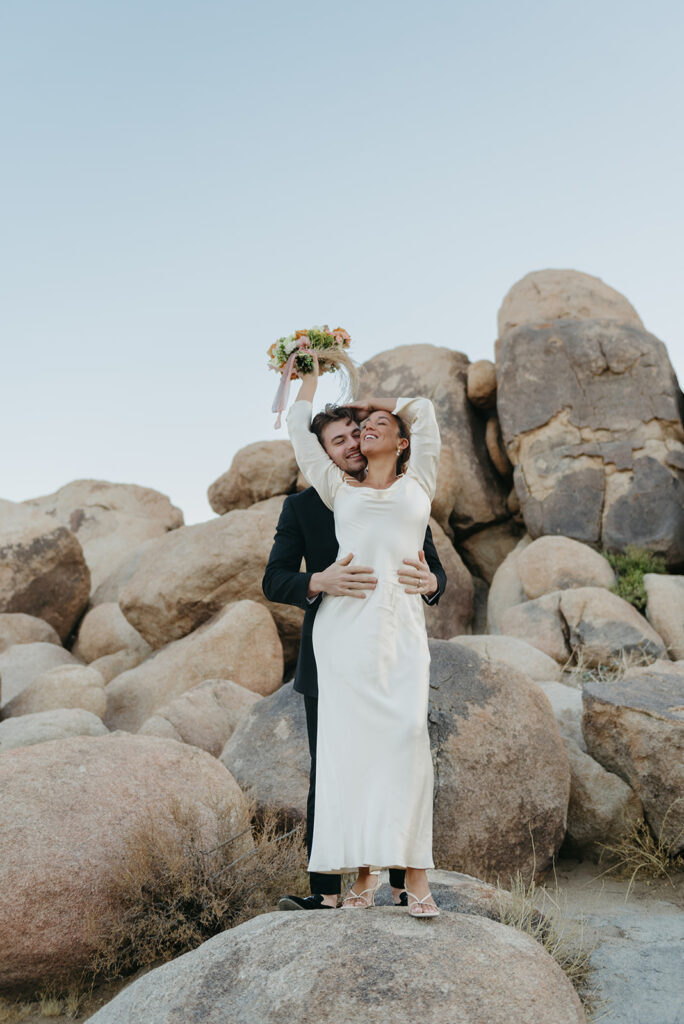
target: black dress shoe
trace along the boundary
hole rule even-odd
[[[408,898],[407,893],[404,889],[400,894],[398,903],[394,903],[395,906],[408,907]]]
[[[323,903],[323,896],[320,894],[313,894],[303,898],[293,895],[287,895],[281,898],[278,905],[279,909],[284,911],[295,910],[304,910],[335,909]]]

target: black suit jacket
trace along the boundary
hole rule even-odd
[[[300,649],[295,675],[294,690],[314,698],[318,695],[317,672],[312,642],[313,623],[320,603],[320,596],[313,602],[306,601],[311,574],[324,570],[337,559],[339,545],[336,538],[333,513],[323,502],[312,486],[305,491],[286,497],[277,526],[274,542],[262,582],[263,592],[269,601],[299,606],[305,610]],[[430,604],[437,603],[446,586],[446,577],[428,526],[425,537],[424,551],[427,563],[438,580],[438,592],[426,601]],[[300,571],[303,558],[306,564],[306,572]]]

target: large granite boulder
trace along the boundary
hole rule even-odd
[[[78,664],[64,664],[51,668],[35,677],[32,681],[10,700],[5,703],[2,710],[3,718],[8,718],[63,708],[78,708],[86,710],[102,718],[106,708],[106,701],[104,680],[98,671],[89,666]]]
[[[122,651],[135,653],[138,664],[151,653],[152,648],[129,623],[116,602],[106,602],[91,608],[80,623],[77,638],[72,648],[73,654],[89,664],[106,656]]]
[[[235,455],[228,471],[218,478],[208,489],[208,501],[216,514],[222,515],[234,509],[247,508],[256,503],[278,495],[286,495],[294,492],[299,470],[291,443],[286,440],[256,442],[240,449]]]
[[[495,364],[485,358],[469,364],[467,368],[467,397],[472,404],[483,409],[491,409],[496,407],[496,389],[497,385]]]
[[[243,790],[248,791],[255,800],[259,809],[275,808],[288,820],[305,820],[310,766],[304,700],[301,694],[295,692],[291,682],[283,685],[274,695],[261,700],[248,710],[236,727],[221,754],[221,759]]]
[[[163,647],[139,665],[112,679],[106,686],[107,704],[106,723],[110,728],[137,731],[154,712],[198,684],[208,679],[221,678],[229,679],[261,695],[273,693],[281,684],[283,673],[282,647],[274,621],[266,608],[251,601],[241,601],[229,605],[187,636]]]
[[[436,867],[460,870],[481,877],[513,874],[519,869],[527,879],[535,869],[539,874],[547,869],[565,834],[570,779],[567,755],[547,698],[529,678],[509,666],[483,658],[457,643],[432,640],[429,725],[435,774],[434,855]],[[259,806],[273,806],[295,820],[305,818],[309,762],[303,698],[287,684],[273,696],[260,701],[240,722],[223,752],[222,759],[243,788],[253,790]],[[487,809],[483,815],[483,793]]]
[[[510,608],[502,616],[500,629],[502,633],[524,639],[563,665],[573,654],[580,654],[586,667],[608,663],[626,653],[637,653],[654,659],[665,653],[665,644],[645,618],[627,601],[600,587],[580,587],[564,590],[558,590]]]
[[[582,720],[583,706],[581,689],[559,681],[537,681],[537,684],[544,693],[549,701],[561,734],[564,739],[569,737],[577,743],[581,750],[586,751],[586,746],[582,732]]]
[[[103,603],[118,603],[121,591],[136,570],[144,553],[153,545],[158,538],[152,538],[135,547],[113,566],[108,574],[91,593],[89,607],[92,608]]]
[[[14,644],[43,643],[51,643],[61,647],[60,638],[52,626],[43,619],[22,613],[2,613],[0,617],[0,654]]]
[[[652,573],[646,573],[643,578],[647,596],[646,616],[653,627],[662,638],[672,659],[684,659],[684,576],[667,575]]]
[[[576,270],[560,269],[546,269],[529,273],[513,285],[504,298],[498,313],[498,326],[499,340],[497,350],[504,335],[511,329],[525,324],[552,321],[560,319],[581,320],[596,318],[610,319],[642,328],[643,324],[636,311],[623,295],[604,283],[600,278]]]
[[[138,730],[138,734],[164,736],[195,745],[218,758],[239,722],[256,703],[263,699],[257,694],[229,680],[208,679],[192,688],[174,700],[158,709]]]
[[[660,660],[655,665],[630,670],[620,679],[608,682],[596,678],[584,686],[582,728],[588,751],[605,768],[621,777],[634,791],[642,802],[647,820],[655,835],[673,847],[673,853],[684,848],[684,663],[679,670]]]
[[[458,635],[451,638],[455,642],[476,652],[483,658],[504,663],[536,681],[552,681],[560,679],[561,670],[557,662],[534,646],[521,639],[509,636],[486,635]]]
[[[521,538],[522,529],[513,519],[487,526],[463,539],[458,545],[458,551],[469,569],[489,585],[492,583],[497,570],[507,557],[516,547]]]
[[[111,879],[136,853],[129,840],[135,831],[165,826],[183,829],[185,820],[196,820],[208,850],[228,828],[235,834],[244,828],[247,811],[246,799],[227,770],[216,759],[194,747],[161,738],[118,734],[107,736],[82,736],[45,742],[9,751],[0,755],[0,892],[0,990],[42,987],[68,973],[76,974],[86,963],[98,938],[93,931],[93,920],[105,920],[118,909],[112,905]]]
[[[587,545],[564,536],[542,536],[533,541],[520,552],[515,564],[525,597],[532,600],[553,591],[581,587],[602,587],[609,589],[615,582],[615,574],[607,559]]]
[[[625,781],[617,775],[608,771],[581,748],[579,744],[569,736],[563,736],[570,766],[571,784],[567,823],[566,842],[569,847],[598,852],[601,844],[617,841],[631,830],[644,815],[640,799]]]
[[[64,708],[27,714],[0,722],[0,753],[19,747],[29,746],[39,743],[81,735],[96,736],[107,735],[108,731],[98,716],[82,708]]]
[[[82,663],[65,649],[51,642],[33,642],[13,645],[0,654],[0,690],[3,707],[19,694],[43,673],[54,667],[67,665],[78,666]]]
[[[528,534],[524,534],[496,569],[492,578],[488,595],[487,614],[487,632],[491,634],[501,633],[503,617],[509,608],[514,607],[527,600],[517,569],[517,562],[522,552],[532,541]]]
[[[120,593],[119,604],[126,618],[152,647],[156,648],[185,636],[229,603],[245,599],[262,603],[274,617],[284,644],[286,663],[293,662],[298,646],[303,616],[302,610],[292,606],[267,602],[262,592],[261,583],[284,498],[275,497],[247,509],[237,509],[207,522],[175,530],[149,547],[142,555],[136,569]]]
[[[76,480],[64,486],[54,493],[26,501],[23,505],[45,512],[56,525],[67,527],[75,534],[82,548],[90,571],[93,591],[103,581],[125,556],[145,541],[180,527],[183,522],[182,512],[171,504],[166,496],[155,490],[131,484],[120,484],[96,480]]]
[[[473,579],[448,537],[435,520],[431,518],[430,525],[436,550],[447,576],[447,586],[437,605],[424,605],[427,632],[430,637],[448,639],[456,633],[464,632],[470,628],[472,622],[474,609],[474,596]]]
[[[79,541],[73,532],[38,509],[0,499],[0,613],[21,613],[43,619],[51,625],[64,642],[86,607],[90,588],[90,573]]]
[[[618,776],[608,771],[588,754],[581,727],[583,706],[581,690],[557,681],[537,683],[549,700],[564,743],[570,766],[571,782],[565,845],[574,851],[579,850],[593,857],[600,853],[600,844],[618,840],[644,815],[640,800],[629,786]]]
[[[508,455],[515,467],[514,480],[527,530],[533,538],[549,534],[561,534],[610,551],[621,551],[630,543],[665,556],[670,567],[684,566],[684,452],[683,401],[664,343],[637,325],[606,319],[565,319],[511,327],[500,340],[497,408]]]
[[[265,914],[212,938],[197,949],[139,978],[91,1018],[92,1024],[196,1024],[212,1020],[224,1024],[314,1024],[414,1024],[418,1018],[426,1024],[511,1024],[586,1024],[580,1000],[566,976],[540,944],[526,934],[483,917],[445,912],[438,921],[420,923],[390,907],[379,907],[371,913],[295,914]]]
[[[413,345],[398,347],[379,354],[362,365],[360,396],[386,396],[423,395],[433,400],[441,434],[444,465],[440,467],[440,476],[450,481],[450,493],[441,497],[442,506],[450,508],[449,522],[457,541],[463,532],[470,533],[473,528],[508,518],[509,514],[505,504],[508,488],[489,459],[485,442],[486,418],[474,408],[467,395],[468,358],[464,354],[431,345]],[[435,518],[445,525],[435,510]]]
[[[433,844],[435,865],[487,878],[513,875],[519,869],[525,879],[546,872],[559,848],[565,833],[571,777],[566,753],[549,701],[531,679],[509,666],[480,657],[478,653],[455,642],[431,641],[430,699],[429,724],[435,774],[434,831]],[[483,794],[486,794],[486,813],[483,813]]]

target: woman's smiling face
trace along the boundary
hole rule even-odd
[[[360,445],[361,451],[366,457],[390,452],[395,453],[400,440],[399,427],[395,418],[392,414],[382,410],[375,410],[361,423]]]

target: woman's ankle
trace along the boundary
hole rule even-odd
[[[412,891],[416,888],[423,889],[421,888],[429,889],[428,883],[426,869],[408,868],[406,870],[405,883],[406,889]]]

